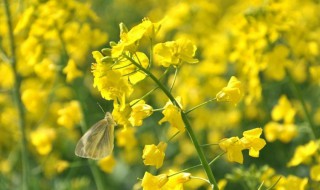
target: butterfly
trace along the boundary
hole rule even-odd
[[[75,149],[75,155],[80,156],[78,157],[88,158],[92,159],[97,160],[101,159],[111,154],[113,150],[114,146],[114,127],[116,124],[112,117],[111,113],[107,112],[105,115],[104,119],[101,120],[96,123],[84,134],[78,142]]]

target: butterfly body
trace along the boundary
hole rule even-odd
[[[90,128],[81,138],[77,144],[75,151],[75,154],[80,157],[94,159],[94,160],[98,160],[103,158],[111,154],[113,150],[114,146],[114,126],[116,125],[111,115],[108,111],[105,115],[104,119],[103,119],[99,121]]]

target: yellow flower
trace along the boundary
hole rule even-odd
[[[58,110],[58,113],[59,117],[57,121],[58,124],[65,127],[70,129],[74,127],[77,123],[78,125],[82,119],[82,115],[80,103],[78,101],[72,100],[74,101],[69,102],[66,106]]]
[[[56,164],[55,166],[58,173],[61,173],[65,170],[70,166],[69,162],[64,160],[59,160]]]
[[[264,129],[265,129],[265,136],[267,140],[267,141],[272,142],[278,139],[283,142],[286,143],[290,142],[298,133],[297,134],[297,129],[295,125],[293,124],[282,124],[275,122],[270,122],[268,123],[267,123]]]
[[[296,113],[296,110],[294,109],[289,101],[285,95],[282,95],[279,100],[278,104],[273,108],[271,113],[273,121],[278,121],[283,119],[284,121],[284,123],[293,123],[294,121],[294,117]]]
[[[137,145],[137,140],[134,134],[135,132],[135,128],[129,127],[128,128],[124,128],[120,131],[117,132],[116,137],[117,141],[117,145],[120,147],[125,147],[127,149],[131,149]]]
[[[31,133],[30,136],[31,143],[36,147],[37,152],[41,155],[47,155],[51,152],[52,148],[52,143],[53,141],[56,137],[56,132],[54,129],[46,127],[42,127],[44,128],[39,128]]]
[[[240,139],[246,149],[249,149],[249,155],[253,157],[259,157],[259,152],[266,144],[265,140],[260,138],[259,138],[262,133],[262,128],[257,128],[243,132],[243,136],[245,136]]]
[[[135,26],[129,31],[127,31],[127,30],[123,23],[120,24],[120,42],[116,45],[112,47],[112,49],[111,54],[112,58],[116,58],[120,56],[123,52],[124,51],[129,51],[132,53],[134,53],[137,47],[137,43],[143,36],[147,36],[152,38],[151,34],[154,34],[159,27],[158,24],[155,24],[151,22],[151,21],[147,19],[143,19],[141,23]]]
[[[114,167],[116,163],[116,161],[112,155],[108,156],[98,161],[98,164],[101,170],[107,173],[111,173],[112,172]]]
[[[167,183],[162,187],[162,190],[183,190],[183,184],[191,180],[191,174],[189,173],[180,173],[169,177],[169,179]],[[174,174],[175,172],[171,170],[169,172],[170,174]]]
[[[227,157],[230,162],[236,162],[242,164],[243,162],[243,158],[242,151],[245,147],[244,146],[238,137],[233,137],[226,139],[222,139],[219,143],[220,148],[227,153]]]
[[[35,65],[34,68],[35,73],[42,79],[46,80],[50,80],[54,78],[56,71],[56,66],[53,62],[53,61],[47,58],[46,58],[42,60],[41,63]]]
[[[169,67],[171,65],[178,66],[184,62],[191,63],[198,63],[198,59],[194,59],[195,53],[197,48],[196,47],[190,40],[184,39],[179,39],[175,41],[171,41],[163,43],[159,43],[154,46],[154,49],[155,59],[158,59],[158,61],[161,65],[165,67]]]
[[[290,189],[299,190],[305,190],[308,183],[308,179],[306,178],[300,178],[296,176],[290,175],[289,176],[281,178],[281,179],[277,185],[277,189],[292,190]]]
[[[161,174],[157,176],[153,176],[153,175],[147,172],[145,172],[144,177],[143,177],[141,186],[143,187],[143,190],[162,190],[162,188],[168,181],[168,176],[165,174]]]
[[[131,61],[127,59],[123,59],[125,60],[122,60],[115,65],[114,65],[112,69],[115,70],[119,71],[122,75],[123,76],[127,76],[131,84],[135,84],[142,80],[146,77],[146,74],[141,71],[139,71],[135,65],[131,63]],[[133,55],[132,59],[136,62],[139,63],[142,67],[147,68],[149,65],[149,60],[147,56],[143,53],[141,52],[137,52]]]
[[[181,132],[184,132],[185,130],[184,124],[181,115],[181,110],[177,107],[171,104],[167,104],[165,107],[165,108],[162,113],[163,113],[164,117],[159,122],[159,124],[163,124],[161,123],[168,121],[172,127],[176,128],[177,129]]]
[[[236,78],[237,77],[232,76],[229,81],[227,87],[224,87],[221,91],[217,93],[216,98],[218,102],[224,101],[233,103],[235,105],[239,102],[243,95],[241,82]]]
[[[78,69],[76,64],[74,60],[73,59],[69,59],[69,60],[66,67],[63,69],[63,73],[67,75],[66,81],[69,83],[70,83],[75,79],[82,76],[84,74],[81,72],[82,71]]]
[[[310,141],[308,144],[300,146],[297,147],[294,154],[293,158],[291,159],[287,165],[288,166],[290,167],[299,165],[300,164],[307,160],[313,155],[316,153],[319,147],[319,143],[315,141]]]
[[[0,173],[5,175],[9,174],[10,170],[11,172],[12,167],[9,160],[0,160]]]
[[[150,145],[145,145],[143,152],[142,158],[143,158],[145,166],[146,165],[150,165],[154,166],[158,169],[162,166],[165,155],[165,151],[167,146],[167,144],[163,142],[160,142],[156,147],[154,144]]]
[[[319,164],[312,166],[310,172],[310,176],[312,180],[316,181],[320,181],[320,164]]]
[[[37,113],[43,110],[43,105],[45,105],[45,101],[47,97],[47,93],[46,92],[42,90],[31,89],[27,89],[22,92],[22,101],[24,104],[27,110],[33,113]]]
[[[272,51],[272,52],[265,54],[265,62],[268,63],[267,68],[266,66],[265,72],[266,76],[270,78],[275,80],[280,81],[284,78],[286,74],[285,70],[287,66],[291,64],[291,62],[288,58],[289,53],[290,53],[288,48],[286,46],[282,45],[277,45]]]
[[[117,104],[116,100],[113,105],[114,105],[114,108],[112,112],[113,118],[116,121],[117,125],[121,125],[125,127],[126,128],[132,127],[132,126],[129,120],[132,109],[128,104],[125,104],[124,107],[121,107],[122,105]]]
[[[14,77],[13,72],[9,64],[0,63],[0,74],[1,78],[0,83],[0,88],[8,89],[12,87],[13,87],[14,83]]]
[[[111,64],[107,63],[102,63],[101,60],[103,56],[100,52],[96,51],[92,53],[97,63],[93,64],[92,66],[92,70],[94,77],[94,82],[93,86],[98,88],[103,98],[107,100],[113,100],[117,102],[122,106],[120,107],[124,107],[125,105],[126,96],[130,96],[133,91],[133,89],[131,85],[127,79],[121,75],[120,71],[114,70],[112,70]]]
[[[129,120],[132,126],[141,126],[143,122],[143,118],[144,119],[150,116],[153,112],[152,111],[152,107],[149,105],[147,103],[146,105],[144,100],[134,100],[129,104],[135,104],[131,107],[132,109]]]

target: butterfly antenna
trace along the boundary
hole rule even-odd
[[[102,107],[99,103],[98,101],[97,104],[103,112],[104,113],[106,113]]]

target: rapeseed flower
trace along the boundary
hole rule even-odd
[[[143,118],[144,119],[148,117],[153,113],[152,108],[150,105],[146,104],[144,100],[134,100],[129,104],[135,104],[130,108],[132,109],[130,114],[130,118],[128,119],[130,122],[132,126],[141,126],[143,122]]]
[[[223,101],[230,102],[235,105],[238,103],[243,95],[243,92],[241,83],[236,77],[232,76],[229,81],[226,88],[225,86],[221,91],[217,93],[216,98],[218,102]]]
[[[176,128],[177,129],[181,132],[184,132],[185,130],[184,122],[183,121],[181,115],[181,110],[176,106],[171,103],[171,101],[170,101],[168,102],[167,102],[162,113],[163,113],[164,117],[159,121],[159,124],[161,124],[164,122],[168,121],[172,127]],[[179,98],[177,98],[179,104],[181,104],[179,100],[182,100]]]
[[[154,166],[158,169],[163,166],[163,161],[165,156],[165,152],[167,145],[166,143],[162,142],[160,142],[157,146],[153,144],[151,145],[145,145],[143,152],[142,158],[143,158],[145,166],[146,165],[150,165]]]
[[[116,162],[115,158],[111,155],[109,156],[108,156],[98,161],[98,165],[102,171],[107,172],[105,173],[110,173],[112,172],[114,167],[116,163]]]
[[[159,43],[154,46],[154,49],[155,59],[157,59],[159,63],[160,64],[165,67],[169,67],[170,65],[177,66],[181,65],[184,62],[194,64],[194,63],[198,63],[198,59],[193,58],[195,55],[196,49],[197,49],[195,45],[189,40],[185,39],[179,39],[175,41],[171,41],[163,43]]]

